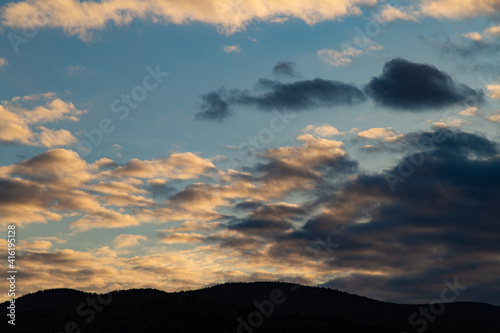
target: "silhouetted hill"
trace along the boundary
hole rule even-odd
[[[114,292],[109,295],[100,295],[67,289],[48,290],[26,295],[16,300],[16,325],[14,329],[4,318],[0,324],[0,332],[89,332],[93,333],[108,332],[189,332],[220,333],[309,332],[313,333],[330,332],[417,332],[425,326],[425,332],[455,333],[466,332],[500,333],[500,307],[482,303],[461,302],[444,304],[444,308],[434,307],[435,315],[429,309],[429,305],[406,305],[382,302],[330,289],[300,286],[287,283],[258,282],[254,283],[230,283],[193,291],[170,293],[149,289],[138,289]],[[414,325],[409,324],[409,319],[415,311]],[[428,313],[419,314],[419,307]],[[3,303],[1,307],[6,308],[9,303]]]

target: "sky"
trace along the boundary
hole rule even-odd
[[[467,287],[458,300],[500,304],[500,61],[500,0],[252,0],[28,0],[2,2],[0,9],[0,211],[1,248],[7,249],[7,225],[16,224],[18,295],[57,287],[96,292],[135,288],[155,288],[167,291],[189,290],[231,281],[284,281],[335,288],[377,299],[396,302],[427,302],[438,298],[448,279]]]

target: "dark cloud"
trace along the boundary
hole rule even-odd
[[[261,78],[252,90],[242,90],[234,89],[227,92],[224,88],[216,92],[211,92],[202,96],[201,111],[196,115],[196,119],[215,120],[222,120],[231,114],[230,105],[252,106],[265,111],[277,110],[282,111],[303,111],[315,108],[330,108],[355,105],[366,101],[367,95],[380,105],[396,109],[412,111],[423,111],[443,108],[454,105],[478,105],[484,102],[485,96],[484,92],[480,90],[475,90],[464,84],[454,81],[452,77],[446,73],[431,65],[414,63],[397,57],[384,65],[383,72],[379,77],[375,77],[364,87],[364,92],[352,84],[318,78],[287,83]],[[285,62],[279,62],[274,69],[275,74],[293,73],[293,63]]]
[[[218,120],[220,121],[226,118],[232,114],[231,110],[228,103],[224,100],[219,92],[211,92],[202,96],[201,111],[196,114],[196,119],[201,120]]]
[[[212,92],[202,96],[201,111],[196,116],[197,119],[211,120],[221,120],[231,115],[230,105],[253,106],[261,110],[268,111],[276,110],[301,111],[322,107],[328,107],[347,106],[361,103],[366,100],[366,96],[360,89],[353,85],[337,81],[326,80],[317,78],[313,80],[307,80],[290,83],[284,83],[267,79],[260,79],[252,91],[234,89],[227,92],[223,88],[217,92]]]
[[[391,191],[385,174],[361,175],[330,198],[329,210],[336,214],[325,213],[311,219],[305,224],[303,230],[314,235],[333,233],[335,241],[342,244],[327,263],[333,267],[347,271],[353,271],[357,269],[392,272],[387,276],[365,274],[349,276],[327,283],[332,287],[336,287],[378,298],[404,301],[403,296],[414,299],[418,296],[436,298],[443,287],[435,288],[446,278],[459,277],[464,284],[473,285],[478,293],[469,295],[468,299],[481,299],[491,302],[500,294],[500,288],[491,289],[492,295],[486,297],[485,291],[487,286],[500,279],[500,272],[495,267],[495,258],[500,252],[500,244],[495,241],[500,235],[500,207],[495,203],[500,202],[498,189],[500,185],[500,161],[496,144],[474,134],[448,131],[443,142],[437,143],[431,153],[422,155],[424,160],[397,186],[396,191]],[[420,153],[415,152],[402,159],[390,172],[399,176],[401,165],[406,172],[414,157]],[[443,137],[441,133],[414,133],[413,138],[423,140],[433,137]],[[437,295],[431,294],[436,288]]]
[[[204,185],[194,184],[184,188],[169,198],[169,202],[176,204],[181,204],[190,202],[194,202],[201,199],[206,200],[213,198],[216,194],[209,185]]]
[[[500,63],[492,64],[493,63],[483,62],[478,61],[470,65],[472,70],[481,74],[483,76],[478,80],[482,80],[480,82],[484,84],[485,83],[491,83],[495,81],[497,75],[500,74]]]
[[[500,42],[495,39],[472,40],[462,36],[458,38],[453,39],[446,35],[442,34],[435,34],[432,36],[420,36],[423,42],[438,50],[446,59],[453,62],[457,66],[457,70],[464,71],[472,71],[482,75],[478,79],[478,83],[482,85],[489,83],[494,82],[500,71],[500,65],[496,60],[496,56],[500,50]]]
[[[235,209],[244,211],[253,210],[258,208],[262,206],[264,203],[259,201],[251,200],[246,200],[235,205]]]
[[[496,42],[491,43],[484,41],[469,41],[465,43],[454,43],[450,41],[442,46],[442,51],[446,53],[455,55],[459,55],[463,57],[474,57],[480,54],[493,55],[500,51],[500,43]]]
[[[309,211],[308,207],[297,205],[291,205],[280,203],[278,204],[274,204],[264,205],[254,210],[250,215],[251,218],[256,219],[277,219],[275,218],[284,219],[306,215]]]
[[[253,94],[246,91],[240,93],[232,100],[241,105],[245,105],[254,106],[262,110],[284,110],[299,111],[321,107],[334,107],[344,105],[351,105],[360,103],[366,100],[364,93],[354,85],[336,81],[326,80],[318,78],[312,80],[307,80],[290,83],[283,83],[266,79],[260,79],[255,90],[269,90],[260,94]]]
[[[261,235],[265,235],[267,233],[282,232],[293,228],[292,224],[288,221],[284,220],[279,220],[271,219],[267,220],[263,219],[256,219],[248,218],[250,219],[245,219],[229,226],[228,229],[232,230],[236,230],[245,233],[249,233],[251,234],[256,233]]]
[[[4,179],[0,178],[0,207],[11,208],[15,205],[26,206],[32,205],[44,210],[50,202],[46,191],[41,187],[36,184],[32,184],[15,179]]]
[[[254,170],[263,173],[262,180],[273,180],[302,179],[319,180],[322,178],[308,167],[304,166],[290,165],[278,159],[274,159],[269,162],[265,164],[258,164]]]
[[[439,109],[457,104],[464,105],[476,105],[484,102],[484,93],[479,90],[475,90],[463,84],[455,82],[447,73],[441,71],[435,67],[430,65],[413,63],[403,59],[398,58],[390,61],[384,65],[383,72],[379,77],[374,77],[368,84],[365,89],[367,94],[376,101],[380,105],[396,109],[404,110],[423,111],[431,109]]]
[[[172,195],[178,192],[177,188],[168,184],[150,184],[149,186],[153,197],[167,197]]]
[[[480,135],[445,129],[438,129],[434,131],[410,133],[400,143],[408,153],[389,172],[400,175],[402,170],[408,171],[408,164],[413,168],[392,191],[385,173],[366,174],[360,173],[329,193],[321,193],[316,186],[316,195],[324,196],[321,201],[294,206],[280,204],[256,206],[246,218],[234,221],[229,228],[240,233],[239,237],[221,239],[222,244],[250,256],[263,256],[255,248],[267,248],[271,260],[302,260],[304,264],[321,260],[324,269],[346,272],[345,276],[330,281],[324,285],[384,300],[404,302],[439,298],[445,279],[452,281],[457,276],[459,283],[468,287],[459,300],[478,300],[498,304],[500,292],[500,271],[498,267],[500,228],[500,191],[500,158],[497,144]],[[333,243],[341,245],[330,248],[323,247]],[[301,221],[301,228],[296,221]]]
[[[469,153],[479,157],[486,157],[495,155],[498,150],[498,145],[485,137],[478,134],[471,134],[466,132],[454,131],[447,129],[437,129],[432,132],[426,132],[410,133],[402,138],[398,142],[404,150],[408,151],[408,149],[417,150],[421,152],[430,150],[438,153],[459,156],[467,156]]]
[[[430,42],[443,53],[454,57],[458,56],[466,58],[475,58],[479,55],[496,55],[499,50],[500,52],[500,43],[495,40],[473,40],[465,38],[461,38],[460,40],[453,40],[448,36],[438,36],[430,39]]]
[[[285,76],[298,77],[299,73],[295,70],[295,64],[292,62],[287,61],[283,62],[279,62],[274,66],[273,70],[273,74],[279,76]]]

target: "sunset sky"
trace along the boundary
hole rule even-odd
[[[377,299],[399,302],[426,302],[439,297],[446,279],[468,286],[457,301],[500,302],[500,0],[26,0],[1,2],[0,11],[0,207],[1,248],[7,249],[7,224],[17,225],[19,294],[63,287],[95,292],[148,287],[169,291],[186,290],[232,281],[287,281],[326,286]]]

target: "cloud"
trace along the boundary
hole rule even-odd
[[[488,91],[488,96],[492,98],[499,99],[500,99],[500,84],[496,84],[498,85],[487,85],[486,87]]]
[[[289,61],[285,61],[283,62],[279,62],[274,66],[273,70],[273,74],[279,76],[287,76],[296,77],[300,74],[296,71],[294,63]]]
[[[353,48],[348,48],[342,51],[338,51],[329,49],[324,49],[317,51],[317,55],[324,61],[335,67],[340,66],[344,66],[349,64],[353,61],[351,58],[359,56],[365,53],[361,50]]]
[[[451,19],[457,19],[470,18],[483,15],[495,15],[500,8],[500,0],[462,0],[458,1],[452,0],[422,0],[420,11],[425,15],[440,19],[444,18]]]
[[[5,66],[9,64],[7,60],[4,58],[0,58],[0,68]]]
[[[65,146],[75,144],[78,140],[68,131],[63,129],[59,130],[49,129],[43,126],[35,126],[44,123],[52,123],[62,121],[79,121],[79,116],[87,111],[78,109],[70,102],[65,102],[58,98],[52,93],[19,97],[15,97],[10,101],[2,101],[0,107],[0,141],[10,143],[14,143],[32,146],[41,146],[49,148],[60,146]],[[42,100],[45,101],[45,105],[39,105],[31,109],[29,106]]]
[[[103,157],[94,162],[94,166],[99,169],[110,168],[114,168],[118,166],[118,164],[109,158]]]
[[[137,159],[133,159],[129,161],[123,166],[117,167],[113,172],[114,175],[142,178],[158,178],[160,177],[172,179],[193,179],[205,174],[210,170],[215,168],[212,162],[208,159],[204,159],[193,153],[188,152],[186,153],[175,153],[166,158],[160,158],[149,161],[145,161]]]
[[[64,287],[96,292],[105,292],[136,288],[153,288],[171,291],[177,291],[189,289],[196,289],[209,285],[223,282],[231,273],[243,279],[248,279],[250,274],[241,272],[236,268],[228,270],[227,267],[238,267],[238,259],[211,251],[201,253],[197,250],[175,250],[152,248],[147,249],[151,251],[148,255],[122,256],[123,251],[119,251],[105,247],[83,251],[79,251],[68,249],[58,249],[50,252],[42,251],[29,251],[23,252],[23,267],[32,269],[25,269],[20,274],[24,281],[23,293],[34,292],[38,290]],[[244,267],[251,268],[249,264],[243,264]],[[157,277],[154,282],[151,278],[152,275]],[[58,273],[50,279],[54,272]]]
[[[222,226],[220,222],[194,221],[185,221],[187,222],[183,222],[180,226],[171,228],[169,229],[161,230],[164,232],[181,232],[202,231],[208,231],[218,229]]]
[[[92,74],[94,74],[84,66],[80,65],[77,64],[77,65],[65,67],[65,70],[68,75],[75,75],[79,73]]]
[[[68,121],[79,121],[78,115],[79,116],[87,112],[84,110],[79,110],[70,102],[65,102],[58,98],[57,97],[43,106],[38,106],[31,110],[25,109],[18,109],[27,119],[28,123],[43,123],[61,121],[65,120]]]
[[[399,58],[389,61],[384,65],[383,72],[379,77],[374,77],[368,84],[365,89],[367,94],[375,100],[380,105],[403,111],[423,111],[433,109],[440,109],[454,105],[481,104],[484,99],[484,93],[479,90],[475,90],[463,84],[455,82],[449,75],[430,65],[413,63],[403,59]]]
[[[84,1],[70,0],[63,2],[56,0],[46,0],[42,1],[22,1],[15,3],[10,3],[3,6],[1,17],[3,25],[12,28],[24,28],[28,26],[36,29],[45,28],[60,28],[70,35],[77,35],[84,40],[92,39],[92,30],[103,30],[108,24],[113,23],[117,26],[129,24],[133,19],[139,19],[162,23],[185,24],[191,22],[198,22],[210,24],[216,26],[225,33],[231,33],[242,30],[252,21],[281,22],[287,18],[298,18],[309,24],[361,14],[359,6],[376,4],[376,0],[342,0],[334,2],[323,0],[316,0],[304,2],[285,3],[277,0],[267,1],[262,0],[254,1],[244,0],[237,2],[214,0],[205,1],[197,0],[190,2],[146,0],[132,0],[124,2],[120,0],[96,1]]]
[[[412,7],[402,10],[399,8],[394,7],[389,4],[384,4],[386,5],[381,5],[381,10],[378,14],[374,15],[376,21],[381,23],[384,22],[390,22],[398,20],[418,22],[421,14]]]
[[[27,241],[21,241],[19,247],[20,249],[24,251],[31,250],[38,251],[40,250],[45,251],[50,249],[53,245],[50,241],[44,240],[36,240],[31,242]]]
[[[203,235],[190,233],[170,233],[172,234],[165,235],[160,237],[162,242],[167,244],[180,243],[184,244],[189,243],[196,243],[200,242],[205,238]]]
[[[269,220],[257,219],[246,219],[233,225],[228,228],[230,230],[235,230],[243,233],[254,234],[259,234],[263,233],[267,234],[274,233],[282,233],[287,231],[293,229],[293,227],[291,223],[287,221],[270,219]]]
[[[354,45],[344,43],[342,46],[342,51],[333,50],[329,49],[324,49],[317,51],[317,54],[322,60],[335,67],[341,66],[345,66],[352,63],[352,58],[367,54],[371,51],[378,51],[382,49],[382,46],[379,45],[368,39],[364,39],[359,37],[354,40]]]
[[[477,272],[490,272],[497,260],[493,259],[499,252],[500,248],[493,240],[500,231],[496,218],[498,207],[490,204],[497,200],[498,194],[496,190],[500,179],[494,170],[500,165],[497,145],[480,136],[457,131],[438,130],[426,133],[414,133],[407,138],[413,142],[431,142],[429,138],[442,138],[434,142],[434,148],[426,154],[419,150],[411,152],[389,171],[394,175],[400,175],[404,165],[411,165],[414,171],[397,184],[395,192],[391,191],[387,181],[387,174],[360,175],[332,197],[322,214],[309,220],[302,229],[315,235],[329,233],[341,246],[334,251],[327,263],[343,272],[351,272],[338,279],[332,279],[328,286],[347,288],[346,290],[370,296],[401,301],[415,300],[418,293],[432,293],[429,286],[451,276],[459,276],[475,288],[487,290],[487,286],[498,279],[498,273],[485,279]],[[360,267],[368,271],[362,274],[354,274]],[[419,158],[418,166],[409,163]],[[485,297],[492,302],[495,296]],[[476,298],[483,292],[477,292]]]
[[[36,133],[35,136],[40,144],[45,147],[50,148],[61,146],[69,146],[73,145],[77,143],[77,139],[68,131],[63,129],[59,130],[52,130],[42,126],[38,127],[41,133]]]
[[[494,114],[496,115],[492,115],[487,119],[493,122],[499,122],[500,124],[500,114]]]
[[[353,85],[337,81],[332,81],[317,78],[313,80],[298,81],[291,83],[283,83],[266,79],[260,79],[256,87],[257,88],[268,91],[260,94],[253,94],[247,91],[237,92],[234,96],[230,97],[230,101],[237,104],[255,106],[262,110],[288,110],[297,111],[320,107],[331,107],[356,104],[363,102],[366,98],[362,91]]]
[[[468,107],[468,108],[459,112],[459,115],[466,116],[476,116],[479,110],[477,107]]]
[[[324,137],[330,137],[334,136],[343,135],[345,134],[345,132],[341,132],[336,128],[328,124],[324,124],[319,126],[312,125],[308,125],[307,127],[302,130],[306,132],[311,132],[311,131],[317,135]]]
[[[91,175],[86,162],[75,152],[64,149],[53,149],[42,153],[30,159],[8,166],[0,168],[0,174],[7,175],[16,175],[21,176],[38,183],[51,186],[55,188],[61,186],[78,186],[83,184],[91,179]]]
[[[281,220],[293,218],[298,216],[302,216],[306,215],[309,211],[309,209],[298,204],[291,204],[284,202],[278,202],[259,206],[248,216],[253,219],[264,220]]]
[[[311,80],[303,80],[287,83],[261,78],[252,90],[246,90],[232,89],[228,91],[224,88],[202,95],[201,111],[197,113],[196,118],[210,120],[222,120],[232,114],[230,107],[235,105],[252,106],[265,111],[277,110],[282,111],[300,111],[319,108],[357,105],[371,98],[380,105],[399,110],[416,111],[429,111],[457,105],[478,105],[484,102],[484,93],[480,90],[475,90],[466,85],[454,81],[451,76],[431,65],[414,63],[400,58],[396,58],[384,64],[382,75],[373,78],[364,88],[364,92],[352,84],[318,78]],[[492,85],[490,90],[495,89]]]
[[[284,83],[267,79],[260,79],[255,87],[253,91],[233,89],[228,92],[224,89],[221,89],[217,92],[211,92],[202,96],[201,110],[196,116],[197,119],[215,120],[223,120],[231,114],[230,105],[254,106],[261,110],[267,111],[276,110],[284,111],[282,110],[300,111],[313,108],[326,107],[346,106],[361,103],[366,100],[366,96],[360,89],[353,85],[337,81],[326,80],[317,78],[313,80],[298,81],[290,83]]]
[[[231,53],[233,52],[238,53],[242,50],[241,49],[239,45],[229,45],[231,46],[226,46],[224,47],[224,51],[227,53]]]
[[[34,135],[33,134],[25,120],[21,117],[0,105],[0,140],[4,142],[15,142],[28,145],[33,144]]]
[[[230,116],[232,112],[227,101],[223,100],[219,92],[211,92],[202,96],[201,111],[196,114],[196,119],[203,120],[222,120]]]
[[[465,33],[461,35],[464,37],[470,39],[477,42],[478,41],[482,41],[483,39],[483,38],[480,33],[476,32],[468,32],[470,33]]]
[[[441,119],[437,122],[434,122],[433,125],[434,127],[441,128],[460,127],[464,126],[465,125],[471,124],[471,123],[464,119],[457,119],[450,118],[446,119]]]
[[[494,26],[489,28],[484,31],[485,34],[492,36],[500,36],[500,25],[496,26]]]
[[[387,142],[394,142],[403,137],[404,137],[404,135],[398,132],[396,132],[390,127],[386,128],[373,128],[358,133],[357,135],[359,138],[372,139],[382,139],[386,141]]]
[[[121,234],[114,239],[114,242],[117,248],[121,248],[128,247],[138,246],[140,240],[147,240],[147,236],[142,235]]]
[[[65,149],[52,149],[15,164],[0,167],[0,189],[0,215],[3,223],[16,223],[20,225],[37,222],[59,221],[70,213],[73,220],[70,227],[78,231],[85,231],[94,228],[119,228],[139,225],[146,222],[156,222],[167,218],[176,221],[191,218],[209,218],[209,214],[195,214],[172,208],[167,208],[155,199],[155,194],[150,185],[160,176],[165,184],[168,179],[187,180],[209,175],[215,168],[210,160],[201,158],[193,153],[174,153],[167,157],[154,159],[150,161],[134,159],[121,166],[109,159],[103,158],[92,164],[87,163],[75,152]]]
[[[302,144],[295,146],[267,149],[262,156],[266,163],[257,164],[248,173],[229,172],[222,177],[227,185],[196,183],[186,187],[168,199],[164,205],[171,210],[169,218],[173,218],[174,212],[183,218],[195,220],[202,218],[207,221],[225,218],[217,209],[223,207],[235,207],[235,209],[251,209],[258,206],[257,202],[279,199],[290,193],[311,190],[317,182],[329,182],[324,178],[338,174],[349,174],[358,166],[355,162],[349,160],[342,148],[342,142],[320,138],[316,138],[309,134],[303,134],[296,139]],[[241,205],[236,202],[243,201]],[[177,229],[168,231],[171,233]],[[184,232],[187,230],[177,230]]]
[[[343,176],[351,174],[356,171],[358,164],[354,161],[350,160],[343,148],[343,142],[339,141],[322,138],[317,138],[310,134],[302,134],[296,138],[302,145],[287,147],[283,147],[268,149],[263,155],[269,162],[257,165],[254,171],[261,173],[259,179],[259,187],[266,196],[262,197],[253,196],[253,199],[260,200],[274,198],[281,198],[286,193],[291,193],[295,191],[302,191],[307,192],[314,188],[318,183],[327,186],[332,182],[342,180]]]
[[[147,287],[174,290],[199,287],[231,280],[249,280],[264,276],[270,279],[300,279],[310,284],[323,284],[386,300],[408,302],[435,297],[436,286],[445,278],[456,276],[470,287],[466,297],[475,300],[498,302],[498,261],[500,229],[498,199],[500,159],[498,144],[479,135],[448,129],[409,133],[395,142],[389,142],[384,139],[399,133],[389,128],[367,130],[367,135],[380,140],[380,144],[400,147],[406,154],[384,172],[365,173],[349,158],[342,142],[317,136],[314,129],[323,128],[327,134],[334,130],[331,124],[309,127],[310,133],[298,135],[296,144],[268,149],[259,154],[260,161],[243,172],[217,170],[223,180],[218,183],[189,182],[173,196],[144,207],[152,195],[150,184],[167,184],[162,175],[172,175],[170,166],[194,163],[196,154],[186,152],[186,160],[166,157],[117,166],[111,159],[101,159],[90,165],[75,153],[63,149],[53,150],[16,164],[0,168],[0,216],[3,224],[13,219],[29,223],[50,220],[69,212],[74,213],[72,230],[81,231],[96,228],[123,228],[149,222],[178,222],[173,226],[158,230],[155,239],[121,232],[114,240],[115,249],[107,247],[86,250],[54,249],[42,241],[57,243],[56,239],[26,239],[32,246],[23,253],[24,277],[24,292],[63,286],[93,291]],[[124,209],[107,203],[109,196],[145,197]],[[142,244],[137,256],[125,255],[125,248]],[[387,178],[388,173],[401,177],[392,191]],[[56,161],[65,166],[60,172],[49,167]]]
[[[15,223],[19,226],[30,223],[42,223],[49,219],[57,221],[63,217],[59,214],[51,212],[47,209],[51,202],[47,189],[37,185],[37,184],[27,180],[17,179],[10,179],[0,178],[0,214],[2,224]]]
[[[310,25],[329,20],[335,20],[354,15],[361,15],[363,7],[376,5],[378,0],[338,0],[333,4],[326,0],[316,0],[288,3],[276,0],[267,1],[261,0],[256,1],[244,0],[239,1],[211,0],[207,1],[197,0],[190,2],[147,0],[132,0],[128,1],[114,0],[89,1],[69,0],[62,2],[55,0],[26,0],[5,4],[1,9],[1,20],[3,25],[12,28],[56,28],[64,30],[68,35],[76,35],[81,39],[87,41],[92,39],[94,31],[104,29],[110,25],[123,26],[137,19],[163,24],[187,24],[193,22],[200,22],[215,26],[219,31],[228,34],[243,30],[250,22],[257,21],[283,23],[293,18],[300,19]],[[421,0],[418,7],[398,8],[383,3],[381,13],[375,16],[379,21],[386,22],[398,19],[415,21],[422,16],[428,16],[439,19],[458,19],[474,17],[483,15],[494,16],[500,7],[500,0]]]
[[[453,56],[470,57],[474,58],[474,63],[476,67],[483,65],[475,58],[479,55],[495,55],[500,49],[500,43],[496,40],[490,38],[486,35],[482,36],[478,33],[470,33],[462,35],[466,38],[466,41],[461,40],[457,41],[452,40],[448,37],[445,37],[444,41],[435,41],[434,45],[444,53]],[[488,66],[492,68],[492,65]]]
[[[288,166],[299,169],[303,168],[306,169],[322,166],[332,160],[336,160],[346,154],[343,148],[343,143],[340,141],[330,140],[322,138],[318,138],[314,137],[310,134],[303,134],[297,137],[297,140],[303,142],[302,146],[283,147],[268,149],[265,154],[268,159],[281,162]]]

